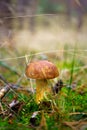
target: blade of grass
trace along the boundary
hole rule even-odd
[[[74,50],[74,51],[72,59],[71,68],[70,76],[69,85],[71,86],[73,79],[74,68],[75,64],[76,57],[75,53],[76,55],[76,48],[77,50],[76,44]]]
[[[20,75],[15,68],[8,65],[7,63],[0,61],[0,66],[4,67],[5,68],[18,75],[19,77]]]

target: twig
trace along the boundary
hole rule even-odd
[[[87,120],[86,122],[87,119],[83,120],[82,120],[70,122],[66,122],[62,123],[72,128],[72,130],[79,130],[79,128],[83,125],[87,125]]]
[[[3,112],[5,116],[7,112],[7,110],[5,110],[1,112],[0,115],[3,115]]]
[[[10,85],[6,85],[5,87],[0,90],[0,99],[2,99],[7,93],[10,89],[11,86]]]
[[[77,130],[75,126],[73,126],[72,122],[64,122],[64,124],[68,126],[73,130]]]
[[[18,117],[20,119],[19,115],[13,110],[12,111],[12,107],[11,109],[10,106],[3,102],[3,103],[10,111],[14,113],[14,116],[15,114],[17,118]]]
[[[83,115],[87,115],[87,113],[81,112],[83,113],[79,112],[76,112],[68,114],[71,116],[72,115],[77,115],[82,114]]]
[[[9,105],[10,108],[12,108],[19,104],[19,101],[15,100],[13,100]]]
[[[0,79],[7,85],[5,87],[0,90],[0,99],[2,99],[6,94],[6,92],[7,94],[10,89],[12,85],[9,83],[8,82],[0,73]]]
[[[20,86],[19,85],[20,82],[24,76],[24,73],[17,82],[18,83],[14,84],[9,83],[0,73],[0,79],[7,85],[11,85],[9,86],[13,89],[16,89],[20,91],[20,90],[27,91],[31,93],[35,93],[35,89],[33,87],[33,90],[30,86],[30,88],[31,89]]]
[[[5,84],[10,86],[10,87],[14,89],[18,88],[19,85],[9,83],[0,73],[0,80],[2,80]]]
[[[82,127],[80,126],[87,125],[87,121],[85,121],[81,122],[80,124],[78,124],[77,128],[78,130]]]
[[[20,112],[24,104],[24,102],[19,102],[18,100],[14,99],[9,105],[9,107],[13,110],[18,113]]]
[[[3,107],[1,103],[0,101],[0,105],[3,116],[5,114],[4,111]]]

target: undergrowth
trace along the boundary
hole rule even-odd
[[[82,67],[85,63],[82,59],[78,59],[78,58],[75,54],[69,57],[67,57],[67,51],[66,54],[64,53],[63,59],[58,59],[58,58],[57,54],[53,59],[52,54],[48,56],[49,55],[44,55],[44,57],[51,61],[53,61],[59,69],[60,72],[66,69],[67,68],[69,72],[70,72],[68,76],[66,75],[65,74],[65,78],[60,76],[59,78],[53,81],[51,81],[51,86],[54,86],[58,80],[62,79],[64,85],[58,93],[51,93],[46,96],[38,105],[35,100],[36,93],[31,93],[28,89],[30,86],[35,89],[35,82],[33,82],[33,86],[31,86],[30,80],[25,77],[24,77],[18,81],[18,80],[23,73],[24,75],[24,73],[26,65],[25,57],[24,60],[18,60],[14,63],[8,62],[4,62],[7,66],[11,65],[14,66],[18,66],[13,70],[2,65],[0,68],[1,72],[6,79],[11,83],[16,84],[18,83],[18,89],[11,89],[5,96],[1,101],[4,110],[7,110],[7,113],[10,113],[5,116],[1,113],[0,120],[0,129],[3,130],[8,130],[12,129],[12,130],[16,129],[20,130],[21,129],[31,130],[36,129],[41,130],[39,129],[46,130],[65,130],[65,129],[69,130],[71,129],[69,125],[65,125],[64,122],[70,122],[83,120],[87,118],[87,92],[86,73],[86,67],[85,70],[84,70],[78,67]],[[12,110],[9,109],[8,104],[16,98],[20,103],[19,106]],[[1,87],[6,85],[1,82],[0,83]],[[20,75],[19,76],[16,72],[15,74],[16,71],[20,73]],[[21,85],[24,90],[21,90]],[[32,59],[36,58],[34,55]],[[1,54],[4,55],[4,54],[5,53]],[[41,58],[43,57],[38,57]],[[22,66],[19,65],[21,64]]]

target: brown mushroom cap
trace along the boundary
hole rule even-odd
[[[44,60],[40,61],[38,61],[30,63],[28,64],[30,65],[27,65],[25,74],[26,74],[27,77],[34,79],[52,79],[60,75],[59,74],[57,67],[52,63],[48,61]]]

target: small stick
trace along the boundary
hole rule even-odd
[[[5,114],[4,111],[3,107],[1,103],[0,101],[0,105],[3,116]]]
[[[12,108],[19,104],[19,101],[15,100],[13,100],[9,105],[10,108]]]
[[[77,128],[80,129],[81,127],[82,126],[87,125],[87,122],[83,122],[85,121],[81,122],[82,123],[78,124]]]
[[[2,88],[0,91],[0,99],[2,99],[10,89],[10,85],[6,85],[6,87]]]
[[[73,130],[77,130],[75,126],[73,126],[72,122],[64,122],[64,124],[68,126]]]
[[[83,113],[79,112],[75,112],[73,113],[69,113],[70,117],[72,115],[77,115],[82,114],[83,115],[87,115],[87,113],[81,112]]]
[[[7,85],[5,87],[0,90],[0,99],[2,99],[10,89],[12,86],[12,84],[8,83],[8,82],[0,73],[0,79]]]

